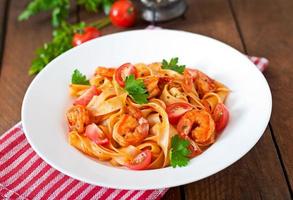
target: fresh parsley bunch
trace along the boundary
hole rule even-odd
[[[25,10],[19,15],[18,19],[21,21],[29,19],[30,17],[39,13],[43,11],[51,11],[51,22],[53,27],[57,27],[61,25],[63,21],[65,21],[67,18],[69,14],[70,4],[70,0],[32,0],[27,6]],[[77,5],[83,6],[84,7],[89,11],[96,12],[103,9],[106,14],[108,14],[111,6],[113,4],[114,0],[77,0]]]
[[[32,62],[32,64],[29,70],[29,74],[32,75],[32,74],[36,74],[42,70],[50,61],[64,52],[72,48],[72,38],[74,33],[80,31],[85,27],[85,23],[80,23],[73,25],[71,25],[63,21],[59,28],[54,30],[52,37],[53,35],[52,41],[44,44],[41,48],[37,49],[36,53],[36,57]]]
[[[25,10],[20,14],[18,18],[20,21],[27,20],[32,16],[37,14],[43,11],[51,11],[51,21],[53,28],[52,40],[44,44],[41,48],[37,49],[36,54],[36,58],[32,62],[29,72],[29,75],[36,74],[42,70],[48,63],[61,54],[66,51],[73,47],[72,44],[72,39],[74,34],[83,32],[83,30],[87,25],[83,22],[74,24],[70,24],[66,22],[66,20],[69,14],[70,4],[71,0],[32,0],[27,6]],[[89,11],[95,12],[102,9],[108,14],[111,6],[114,0],[77,0],[77,5],[83,6]],[[110,23],[109,19],[105,18],[95,23],[90,24],[89,26],[93,26],[98,29],[102,28]]]
[[[32,16],[42,11],[51,11],[52,13],[51,22],[54,27],[56,27],[60,25],[63,20],[67,17],[69,12],[70,4],[69,0],[32,0],[28,5],[24,11],[20,14],[18,18],[20,21],[29,19]]]

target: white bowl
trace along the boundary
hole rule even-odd
[[[23,101],[22,112],[22,119],[24,131],[29,142],[38,155],[53,167],[71,177],[91,184],[122,189],[152,189],[176,186],[196,181],[211,175],[227,167],[245,155],[256,143],[262,135],[266,127],[270,117],[272,103],[270,90],[262,73],[242,54],[229,46],[218,41],[201,35],[181,31],[161,30],[138,30],[104,36],[81,45],[68,51],[51,62],[46,67],[32,82],[27,91]],[[118,66],[123,63],[128,62],[136,63],[141,62],[149,63],[178,56],[180,63],[185,64],[189,67],[195,67],[201,70],[213,78],[222,82],[229,87],[232,91],[227,100],[227,106],[230,112],[230,120],[228,125],[216,142],[202,154],[191,160],[187,167],[175,168],[170,167],[154,170],[135,171],[114,167],[88,157],[69,145],[67,138],[67,126],[65,113],[72,101],[68,92],[72,71],[77,68],[82,72],[90,76],[97,66]]]

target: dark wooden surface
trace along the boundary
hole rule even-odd
[[[293,85],[291,80],[293,76],[293,36],[293,0],[188,0],[189,8],[185,17],[159,25],[165,28],[178,29],[207,35],[222,41],[249,55],[266,56],[270,61],[270,66],[265,75],[271,88],[273,97],[273,110],[270,123],[263,136],[253,149],[236,163],[224,170],[212,176],[197,182],[178,187],[172,188],[167,192],[163,199],[282,199],[292,199],[293,177],[293,136],[292,132],[293,117],[292,112],[293,108],[292,97]],[[22,99],[29,84],[33,78],[26,74],[31,61],[34,57],[34,51],[51,37],[51,28],[48,14],[42,14],[32,18],[26,22],[19,23],[16,18],[29,0],[0,0],[0,61],[1,65],[0,82],[0,134],[20,120],[20,112]],[[79,19],[88,21],[95,20],[96,15],[90,15],[79,9],[73,9],[71,13],[71,21]],[[123,30],[113,27],[107,27],[103,32],[107,34]],[[148,23],[140,21],[136,28],[144,28]]]

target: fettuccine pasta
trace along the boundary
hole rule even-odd
[[[123,166],[134,170],[163,168],[172,165],[173,167],[185,165],[187,160],[200,154],[209,146],[214,143],[219,134],[227,125],[229,114],[224,104],[230,90],[223,84],[209,77],[201,71],[180,66],[175,62],[169,62],[165,61],[148,64],[140,63],[134,65],[127,63],[117,68],[98,67],[92,77],[88,80],[76,70],[73,75],[70,87],[70,94],[74,99],[74,103],[66,112],[69,128],[69,143],[83,153],[99,160],[108,162],[115,166]]]

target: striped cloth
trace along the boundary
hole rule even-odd
[[[166,193],[168,189],[148,190],[122,190],[106,188],[98,186],[91,185],[74,179],[61,173],[50,166],[39,157],[33,150],[27,141],[23,132],[21,123],[18,123],[0,138],[0,199],[50,199],[70,199],[74,200],[85,199],[107,199],[111,200],[130,199],[137,199],[141,200],[146,199],[159,199]],[[268,60],[264,58],[253,57],[249,57],[261,71],[265,70],[268,65]]]

